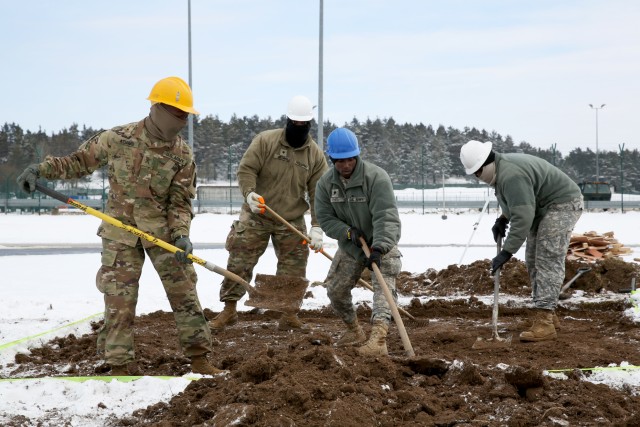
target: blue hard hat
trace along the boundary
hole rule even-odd
[[[354,157],[359,155],[360,151],[356,135],[348,129],[344,128],[337,128],[328,135],[327,142],[327,151],[326,151],[330,158],[337,159],[345,159]]]

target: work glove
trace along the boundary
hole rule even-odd
[[[185,264],[191,264],[194,262],[188,258],[188,254],[192,254],[193,250],[193,246],[188,236],[180,236],[175,242],[175,246],[183,251],[178,251],[175,253],[175,257],[180,263]]]
[[[491,270],[491,275],[493,276],[497,270],[503,266],[512,256],[513,255],[505,250],[501,250],[496,257],[492,259]]]
[[[323,232],[321,228],[316,226],[310,228],[309,236],[311,240],[310,244],[310,248],[317,252],[321,251],[323,247]]]
[[[17,178],[17,182],[20,188],[25,192],[29,194],[35,192],[36,188],[36,182],[39,177],[39,164],[30,164]]]
[[[380,269],[381,260],[382,256],[382,252],[379,248],[374,247],[372,249],[371,247],[370,255],[365,264],[368,269],[373,271],[373,264],[376,264]]]
[[[246,200],[252,212],[259,214],[264,214],[266,210],[264,204],[265,202],[263,197],[254,192],[250,192],[247,196]]]
[[[365,237],[362,231],[355,227],[350,227],[347,231],[347,239],[351,240],[353,244],[354,244],[358,247],[362,247],[362,243],[360,241],[360,237]]]
[[[493,237],[496,244],[500,238],[506,236],[506,231],[508,227],[509,220],[503,216],[499,216],[496,220],[492,228]]]

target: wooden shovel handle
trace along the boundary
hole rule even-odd
[[[280,221],[286,226],[293,232],[299,235],[305,242],[310,243],[311,239],[296,228],[281,216],[268,206],[265,204],[265,209],[273,216]],[[358,283],[369,290],[374,292],[373,286],[360,277]],[[397,308],[406,316],[412,320],[416,321],[416,318],[401,307]],[[331,261],[334,260],[332,256],[322,249],[319,252]]]
[[[398,308],[394,300],[390,290],[384,279],[380,270],[376,264],[372,262],[372,267],[378,281],[382,289],[387,302],[391,309],[393,317],[398,328],[403,345],[404,348],[408,356],[413,357],[415,353],[399,313]],[[362,248],[367,258],[370,257],[370,251],[363,237],[360,237],[360,241],[362,245]]]

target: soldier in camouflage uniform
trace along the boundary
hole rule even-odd
[[[265,214],[265,203],[298,230],[306,235],[305,212],[311,207],[310,247],[318,251],[322,248],[322,231],[318,225],[313,209],[316,182],[328,167],[325,157],[309,133],[313,110],[312,104],[305,96],[295,96],[288,104],[286,128],[263,131],[255,137],[240,162],[237,174],[240,188],[246,201],[242,206],[239,219],[233,222],[226,241],[226,248],[229,252],[227,269],[250,282],[254,268],[271,240],[278,260],[276,275],[287,275],[305,278],[309,253],[307,246],[301,242],[300,237],[277,219]],[[220,301],[224,302],[224,309],[210,324],[213,331],[221,330],[226,326],[235,324],[238,319],[236,305],[246,292],[242,286],[225,278],[220,289]],[[302,329],[303,324],[295,312],[283,314],[279,321],[279,330]]]
[[[365,267],[371,270],[376,263],[397,304],[396,279],[401,269],[401,254],[397,247],[402,230],[391,180],[384,170],[359,158],[360,151],[355,134],[346,128],[338,128],[329,135],[327,153],[334,165],[317,183],[315,206],[317,218],[324,232],[338,242],[339,248],[333,259],[325,284],[332,307],[347,326],[347,330],[337,342],[339,347],[363,344],[357,350],[360,355],[388,355],[386,338],[392,314],[377,277],[372,275],[374,295],[371,321],[373,325],[370,337],[365,344],[366,336],[358,321],[351,294]],[[370,256],[366,258],[359,238],[363,237],[370,249]]]
[[[98,334],[97,350],[103,354],[112,375],[127,375],[136,373],[133,329],[140,277],[146,252],[159,275],[173,311],[179,332],[179,341],[185,355],[191,359],[193,371],[202,374],[215,374],[221,372],[207,361],[207,354],[212,351],[211,335],[196,292],[197,274],[187,256],[193,249],[189,236],[192,217],[191,199],[195,197],[196,168],[191,149],[179,135],[190,113],[196,114],[191,91],[187,83],[176,77],[168,77],[157,82],[148,98],[152,103],[149,116],[140,121],[103,131],[82,144],[75,152],[65,157],[47,157],[44,162],[29,166],[18,179],[19,184],[26,192],[34,192],[37,177],[52,179],[73,179],[88,175],[106,165],[109,182],[109,192],[106,213],[125,224],[132,226],[165,241],[170,241],[183,251],[173,254],[120,228],[103,221],[97,232],[102,239],[102,264],[96,276],[97,287],[104,296],[105,308],[104,323]]]
[[[504,237],[509,223],[511,227],[500,253],[492,260],[492,274],[512,257],[526,241],[525,259],[531,283],[534,308],[532,314],[532,327],[520,334],[520,340],[524,342],[551,340],[556,339],[559,322],[555,312],[565,274],[565,260],[573,228],[582,214],[583,202],[580,190],[576,183],[559,169],[542,159],[531,155],[515,153],[506,154],[494,153],[491,142],[468,141],[461,149],[460,157],[467,173],[474,175],[494,188],[503,214],[495,221],[492,231],[496,242]]]

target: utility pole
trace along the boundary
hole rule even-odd
[[[596,116],[596,171],[596,182],[600,182],[599,167],[599,159],[598,138],[598,111],[603,108],[604,108],[606,104],[603,104],[599,107],[595,107],[591,104],[589,104],[590,108],[594,109],[596,113],[595,118]]]
[[[624,148],[625,144],[623,142],[621,146],[619,143],[620,157],[620,182],[621,204],[621,212],[624,213],[624,203],[623,201],[624,197],[624,193],[623,172],[623,164]]]
[[[318,76],[319,80],[318,93],[318,129],[317,142],[321,151],[324,152],[323,131],[323,0],[320,0],[319,23],[319,72]]]
[[[188,80],[189,86],[193,93],[192,72],[192,56],[191,33],[191,0],[188,0]],[[193,114],[188,114],[188,143],[189,147],[193,150],[194,145],[193,132]]]

